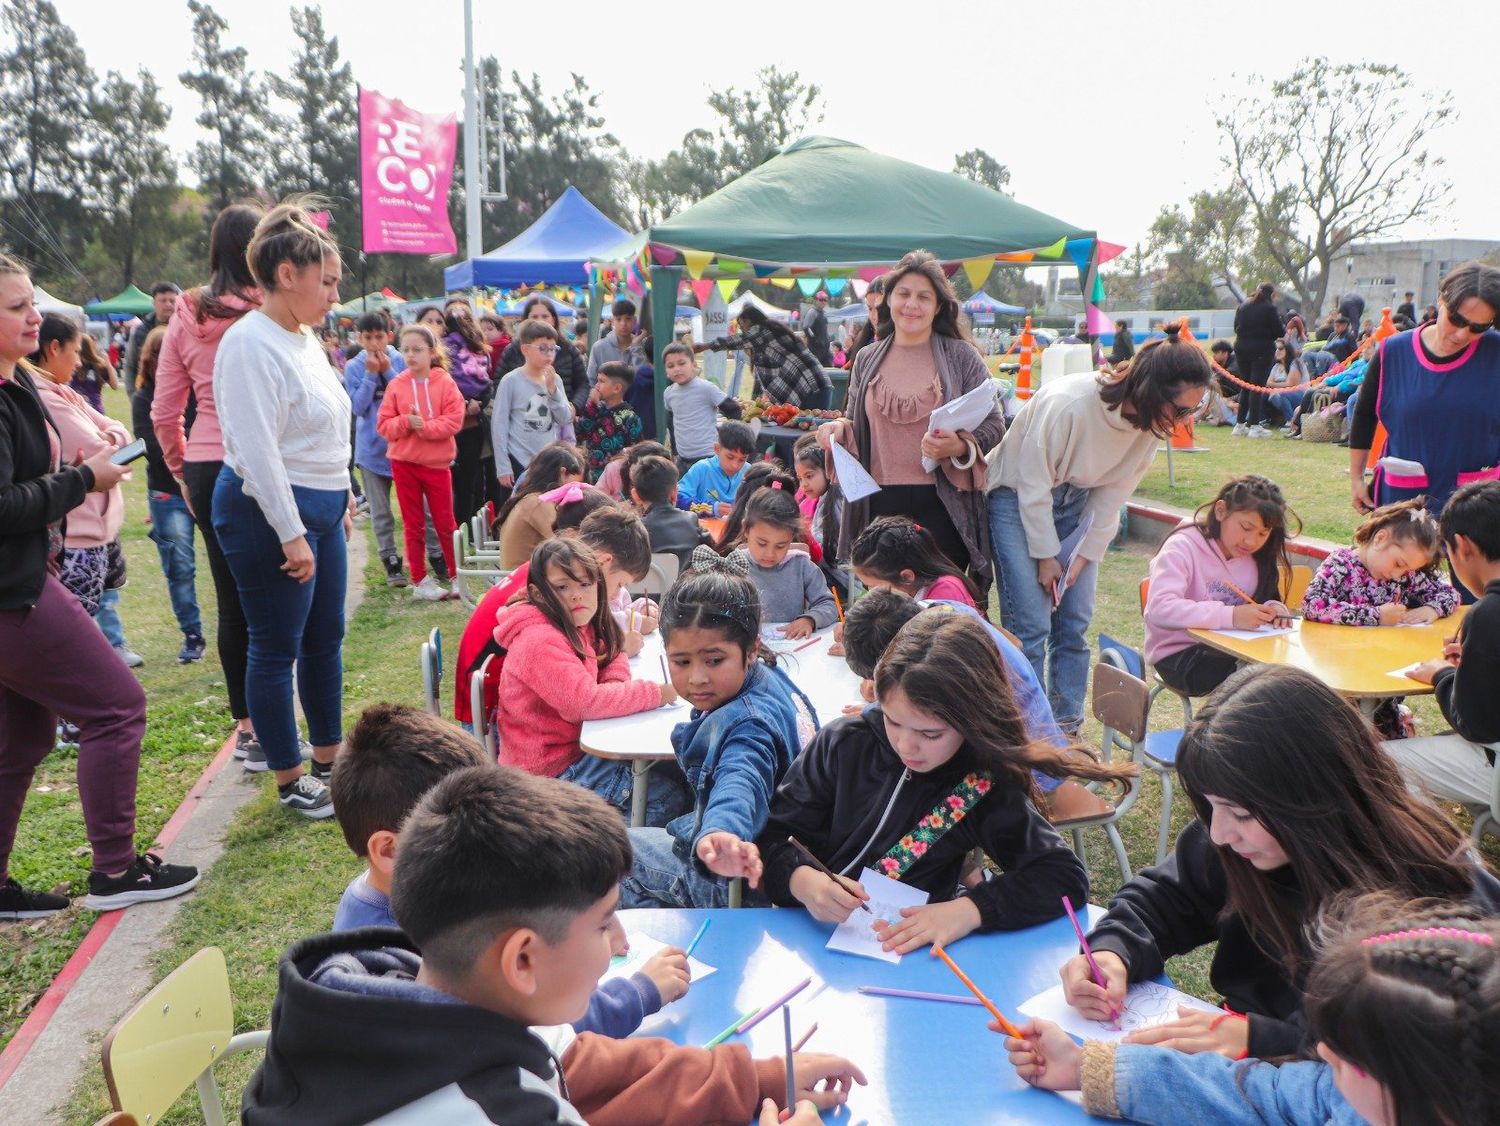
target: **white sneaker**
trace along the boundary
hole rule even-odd
[[[413,600],[431,601],[435,602],[443,600],[447,594],[444,588],[436,582],[432,575],[428,573],[413,590],[412,594]]]
[[[1234,435],[1243,436],[1247,434],[1248,428],[1244,423],[1238,423],[1233,427],[1232,434]]]
[[[460,579],[454,579],[451,585],[449,596],[453,599],[458,600],[462,600],[462,593],[460,587]]]
[[[1271,432],[1261,425],[1256,425],[1249,428],[1247,436],[1251,438],[1268,438]]]

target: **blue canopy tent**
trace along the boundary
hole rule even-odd
[[[482,255],[444,269],[445,288],[451,292],[477,287],[503,289],[540,283],[581,286],[588,282],[587,265],[590,259],[599,257],[629,237],[627,232],[610,220],[578,190],[570,185],[561,196],[535,223],[503,245]]]
[[[962,310],[971,317],[983,317],[991,319],[998,315],[1009,316],[1020,316],[1028,312],[1024,308],[1007,304],[999,301],[981,289],[961,304]]]

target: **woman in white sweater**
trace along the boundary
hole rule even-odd
[[[334,813],[327,783],[341,738],[343,609],[346,583],[346,551],[353,505],[348,479],[350,404],[339,377],[309,326],[320,324],[337,300],[342,268],[336,244],[297,203],[283,203],[259,222],[246,254],[265,301],[226,331],[214,362],[213,390],[223,434],[224,464],[214,491],[212,522],[240,592],[249,634],[246,700],[264,758],[246,758],[246,769],[274,771],[282,804],[306,817],[325,818]],[[293,663],[313,757],[311,773],[305,773],[292,697]]]
[[[1055,717],[1065,731],[1076,732],[1082,723],[1090,662],[1086,634],[1093,612],[1098,563],[1118,529],[1120,508],[1149,468],[1158,439],[1169,436],[1177,420],[1192,413],[1201,404],[1211,376],[1211,364],[1191,336],[1179,338],[1179,326],[1172,325],[1165,339],[1150,342],[1112,375],[1085,373],[1049,381],[1025,404],[1001,442],[987,457],[988,518],[1001,588],[1000,605],[1004,626],[1018,637],[1040,683],[1046,686]],[[1064,575],[1061,543],[1090,518],[1092,523]]]

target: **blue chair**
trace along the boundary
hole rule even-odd
[[[1181,727],[1164,731],[1148,732],[1141,744],[1139,760],[1159,778],[1162,792],[1161,811],[1157,840],[1156,863],[1164,862],[1170,843],[1172,806],[1174,798],[1173,776],[1175,772],[1177,752],[1184,731]],[[1140,651],[1102,633],[1098,637],[1100,660],[1145,681],[1145,660]],[[1149,691],[1148,708],[1164,686],[1159,683]],[[1184,697],[1185,714],[1191,719],[1191,703]],[[1108,756],[1111,743],[1106,739],[1103,752]]]
[[[430,632],[428,640],[420,645],[419,658],[423,687],[424,706],[434,715],[441,715],[439,699],[442,676],[442,649],[440,628],[434,627]]]

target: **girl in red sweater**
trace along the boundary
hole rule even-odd
[[[465,418],[464,397],[446,369],[446,354],[430,328],[420,324],[403,327],[398,340],[407,367],[389,383],[377,419],[377,431],[386,439],[402,521],[407,560],[415,584],[413,598],[436,602],[450,595],[427,572],[424,542],[425,506],[430,515],[450,576],[456,572],[453,543],[455,524],[450,466],[456,454],[456,438]],[[458,595],[455,577],[453,595]]]
[[[557,537],[540,544],[531,557],[526,599],[505,607],[498,616],[494,640],[506,653],[500,677],[497,727],[500,740],[499,761],[535,774],[565,778],[595,791],[625,811],[630,799],[631,775],[629,762],[600,760],[583,754],[578,743],[583,721],[635,714],[676,702],[678,696],[671,684],[631,679],[622,632],[609,610],[605,575],[592,548],[574,537]],[[685,811],[689,800],[679,771],[663,770],[664,762],[651,772],[651,800],[665,817]]]

